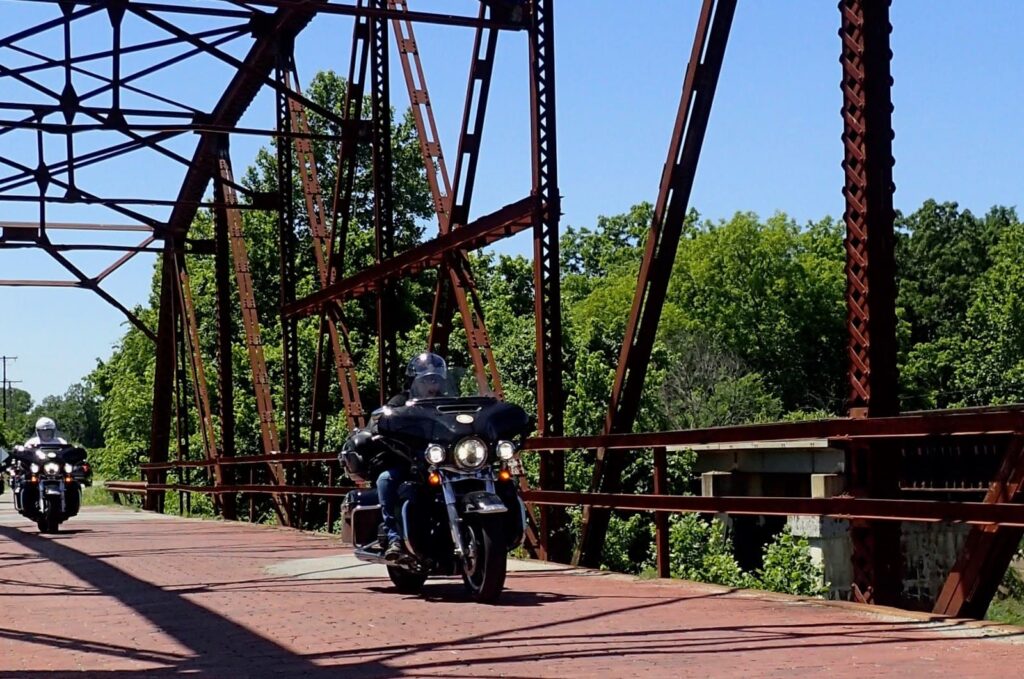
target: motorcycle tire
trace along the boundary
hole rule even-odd
[[[468,554],[463,560],[463,581],[470,594],[478,603],[495,603],[499,598],[503,590],[507,571],[507,544],[504,525],[499,517],[477,517],[467,518],[464,524],[464,541]]]
[[[427,578],[427,573],[417,573],[409,571],[399,567],[391,566],[387,567],[388,575],[398,591],[403,594],[419,594]]]
[[[54,517],[44,517],[37,522],[37,526],[40,533],[45,534],[57,534],[59,531],[59,521]]]

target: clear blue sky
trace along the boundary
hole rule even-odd
[[[740,0],[691,204],[709,218],[724,218],[741,209],[766,215],[783,210],[801,222],[842,213],[838,14],[834,1]],[[978,213],[995,204],[1019,205],[1024,184],[1021,74],[1024,67],[1018,29],[1024,24],[1024,3],[1008,0],[930,2],[899,0],[893,8],[896,207],[908,211],[927,198],[954,200]],[[566,225],[592,225],[597,215],[624,212],[631,204],[655,197],[694,30],[699,0],[648,0],[644,2],[560,0],[556,3],[561,191]],[[97,358],[105,358],[122,331],[120,314],[86,291],[0,289],[0,317],[5,320],[0,353],[20,356],[11,373],[37,398],[61,391],[91,370]],[[526,43],[524,35],[503,35],[473,210],[478,215],[525,196],[530,178]],[[453,158],[461,114],[472,35],[469,29],[419,27],[417,34],[445,150]],[[174,197],[184,168],[147,152],[80,173],[80,184],[99,195]],[[305,82],[319,69],[347,70],[350,19],[319,16],[298,40],[297,61]],[[212,59],[202,58],[138,84],[209,109],[230,74]],[[127,305],[143,302],[148,294],[152,258],[144,256],[109,279],[106,287]],[[47,258],[0,251],[2,278],[66,278]],[[0,25],[5,33],[58,13],[57,6],[0,0]],[[100,16],[75,36],[75,53],[108,48],[109,24]],[[33,135],[0,135],[0,154],[35,165]],[[126,220],[101,208],[52,208],[52,220],[122,222]],[[274,119],[272,94],[264,92],[248,110],[242,124],[270,128]],[[412,8],[473,13],[472,0],[409,1]],[[232,155],[238,173],[251,161],[261,141],[236,137]],[[61,33],[52,31],[24,45],[59,57]],[[0,202],[0,219],[27,220],[36,217],[31,208]],[[165,36],[159,30],[134,19],[127,34],[143,40]],[[531,240],[526,233],[501,246],[505,252],[529,253]],[[0,49],[0,64],[10,67],[32,63],[27,57]],[[3,98],[44,100],[6,81]],[[80,256],[74,259],[93,274],[112,258]],[[196,140],[187,136],[167,146],[189,157]],[[86,150],[118,139],[109,132],[81,142]],[[404,86],[396,71],[394,103],[404,107]],[[63,142],[53,136],[45,141],[55,157]],[[241,55],[250,43],[245,38],[227,49]],[[96,81],[76,78],[76,85],[85,90]],[[129,70],[152,62],[130,59]]]

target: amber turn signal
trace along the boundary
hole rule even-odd
[[[512,477],[511,473],[507,470],[504,469],[499,471],[498,477],[500,481],[509,481]]]
[[[431,472],[428,477],[428,483],[431,485],[436,486],[441,484],[441,479],[440,475],[436,472]]]

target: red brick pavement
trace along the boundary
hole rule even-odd
[[[424,598],[399,595],[381,578],[304,579],[267,573],[266,568],[289,560],[329,556],[342,550],[334,538],[260,526],[152,517],[125,511],[88,508],[57,536],[43,536],[21,518],[0,512],[0,677],[110,676],[293,677],[379,677],[406,676],[562,678],[591,676],[638,677],[722,676],[769,677],[921,676],[1018,677],[1024,660],[1023,630],[894,615],[890,612],[804,602],[791,598],[677,582],[642,582],[618,575],[548,571],[511,573],[502,606],[481,606],[466,600],[460,583],[445,579],[427,585]]]

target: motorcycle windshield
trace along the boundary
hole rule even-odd
[[[477,436],[489,441],[510,439],[525,433],[529,425],[529,419],[523,408],[489,397],[464,397],[460,398],[433,398],[410,402],[406,406],[388,409],[380,415],[377,425],[379,434],[396,438],[413,445],[431,443],[450,444],[469,436]]]

